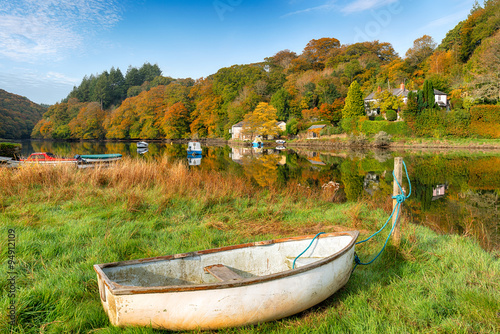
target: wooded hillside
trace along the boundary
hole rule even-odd
[[[0,138],[16,139],[29,138],[35,125],[41,118],[43,113],[48,109],[44,107],[32,102],[27,98],[7,92],[4,90],[0,89]]]
[[[118,68],[85,78],[64,101],[51,107],[34,129],[32,136],[45,138],[122,139],[149,139],[203,137],[230,137],[229,129],[257,107],[258,103],[265,102],[275,107],[277,120],[293,121],[299,129],[312,120],[322,119],[335,124],[340,121],[349,86],[356,80],[364,97],[380,88],[384,89],[400,87],[403,82],[408,90],[422,89],[426,80],[430,86],[448,94],[452,110],[459,110],[466,121],[470,118],[470,108],[478,103],[494,104],[500,100],[500,36],[498,32],[500,25],[500,0],[486,0],[483,6],[476,4],[467,18],[450,31],[439,47],[430,36],[425,35],[415,41],[403,58],[395,52],[390,43],[376,41],[342,45],[334,36],[311,40],[300,55],[285,49],[259,63],[226,67],[206,78],[194,79],[178,79],[162,76],[158,66],[147,63],[138,69],[129,67],[125,77]]]

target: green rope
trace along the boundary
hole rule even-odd
[[[394,179],[400,190],[401,194],[391,197],[394,199],[396,199],[397,203],[388,219],[381,229],[368,238],[364,240],[357,242],[356,245],[363,243],[368,241],[385,229],[385,228],[396,212],[396,222],[399,216],[400,207],[403,202],[410,197],[412,191],[411,184],[406,166],[403,160],[403,165],[405,170],[407,179],[409,184],[409,193],[405,196],[402,188],[394,174],[393,170],[393,175]],[[381,255],[385,248],[395,228],[395,223],[391,229],[382,248],[378,254],[370,261],[365,263],[361,262],[361,261],[356,253],[354,254],[355,260],[355,265],[353,271],[355,270],[358,265],[368,265],[372,263]]]

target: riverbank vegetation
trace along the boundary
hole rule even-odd
[[[17,169],[0,169],[0,223],[4,231],[14,229],[16,237],[16,290],[15,299],[18,324],[12,329],[14,333],[160,333],[151,329],[120,329],[111,327],[100,304],[93,264],[186,252],[252,241],[296,235],[315,234],[321,231],[360,230],[363,238],[370,235],[380,227],[388,216],[392,200],[376,198],[385,205],[377,205],[361,197],[356,202],[334,203],[337,187],[324,187],[320,192],[294,182],[259,187],[243,176],[235,176],[223,171],[191,169],[183,163],[165,159],[146,161],[126,159],[114,167],[78,170],[65,166],[33,166]],[[374,264],[366,267],[358,267],[345,287],[323,303],[295,316],[275,322],[242,328],[222,330],[218,333],[264,333],[413,332],[417,333],[438,332],[496,332],[500,326],[500,287],[497,279],[500,275],[499,252],[482,250],[477,241],[465,235],[446,236],[437,234],[424,227],[405,223],[400,247],[390,246]],[[384,240],[380,237],[356,248],[361,259],[370,259],[380,248]],[[358,181],[356,169],[371,167],[348,160],[342,170]],[[9,331],[7,312],[1,312],[0,331]],[[1,241],[1,263],[7,263],[6,235]],[[6,293],[1,293],[0,306],[5,311],[10,301]],[[425,174],[426,165],[417,165],[417,170],[430,177],[436,173]],[[7,265],[0,267],[0,275],[7,277]],[[0,289],[7,290],[7,282],[2,279]],[[457,177],[463,176],[458,165]]]
[[[500,49],[500,23],[496,14],[500,9],[500,0],[487,0],[482,7],[476,3],[467,18],[450,31],[439,46],[430,36],[425,35],[415,41],[404,57],[397,54],[390,43],[376,41],[342,45],[334,36],[310,40],[301,54],[288,50],[283,50],[259,63],[231,66],[205,78],[196,79],[176,79],[162,75],[158,65],[145,64],[140,68],[130,67],[125,74],[115,68],[85,78],[62,102],[50,107],[34,128],[32,134],[33,138],[76,139],[130,139],[231,138],[230,128],[255,110],[260,103],[269,103],[276,111],[275,120],[296,124],[284,133],[293,136],[319,119],[334,125],[358,113],[351,113],[345,107],[349,87],[355,83],[357,90],[356,104],[363,114],[363,98],[375,93],[375,105],[382,113],[378,118],[392,120],[403,119],[406,135],[418,137],[460,137],[499,138],[498,101],[499,64],[496,50]],[[398,91],[399,86],[408,94],[408,103],[403,103],[405,95]],[[435,106],[435,88],[438,93],[440,106]],[[371,133],[373,125],[365,130]],[[397,133],[405,130],[396,127]],[[347,106],[355,105],[348,100]]]

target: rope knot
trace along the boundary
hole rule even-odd
[[[362,264],[362,263],[358,256],[356,252],[354,254],[354,258],[355,262],[357,265]]]
[[[397,203],[401,204],[401,203],[405,202],[406,198],[406,196],[402,194],[398,194],[400,195],[392,196],[392,198],[397,200]]]

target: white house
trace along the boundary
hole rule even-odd
[[[282,121],[278,121],[280,122],[277,122],[277,126],[281,131],[285,131],[286,129],[286,122]]]
[[[435,101],[441,108],[446,108],[450,105],[448,105],[447,94],[436,89],[434,89]]]
[[[232,135],[232,139],[247,140],[251,140],[253,139],[249,137],[251,136],[247,136],[243,135],[242,130],[244,126],[244,122],[242,121],[238,123],[233,125],[229,131],[229,133]],[[281,121],[276,123],[276,125],[281,131],[285,131],[286,129],[286,122]],[[269,141],[270,140],[274,139],[274,136],[268,136]]]
[[[241,134],[243,126],[243,121],[233,125],[230,130],[229,130],[232,136],[232,139],[244,139],[240,137],[243,135]]]
[[[380,112],[378,108],[373,107],[377,100],[375,97],[375,95],[382,92],[381,86],[380,88],[379,86],[377,92],[373,92],[364,99],[365,109],[367,113],[368,116],[375,116],[380,114]],[[390,92],[393,95],[397,97],[402,97],[404,103],[406,104],[407,102],[408,93],[411,91],[407,90],[404,83],[402,83],[399,88],[391,89]]]
[[[374,116],[380,114],[379,110],[376,108],[372,108],[377,101],[378,100],[374,98],[376,94],[382,92],[381,87],[378,87],[377,92],[373,92],[364,99],[365,107],[368,116]],[[447,94],[436,89],[434,89],[435,101],[441,108],[448,108],[449,106],[447,98]],[[404,83],[402,83],[399,88],[389,90],[393,95],[397,97],[401,96],[405,104],[407,103],[409,90],[407,90]],[[418,91],[412,91],[415,93]]]

